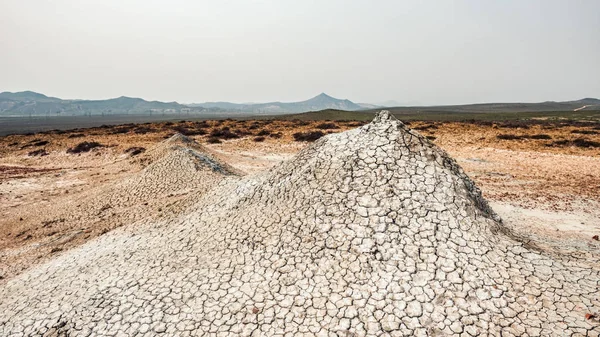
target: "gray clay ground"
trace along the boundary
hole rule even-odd
[[[599,336],[599,321],[588,315],[600,312],[600,270],[596,262],[534,250],[504,227],[469,178],[444,152],[382,111],[372,123],[361,128],[322,138],[290,160],[262,174],[240,177],[212,159],[195,161],[195,166],[202,174],[180,177],[202,179],[193,198],[186,199],[180,215],[140,221],[119,228],[9,280],[0,290],[0,336],[68,335],[73,336],[165,335],[178,336],[216,335],[249,336],[409,336],[476,335],[519,336],[560,335]],[[189,162],[189,155],[196,157],[200,152],[179,147],[151,163],[144,172],[166,179],[178,169],[177,161]],[[122,188],[135,189],[133,183]]]

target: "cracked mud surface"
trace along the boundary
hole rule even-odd
[[[241,177],[213,156],[197,148],[192,156],[182,147],[170,150],[147,166],[138,177],[166,177],[179,162],[197,175],[200,185],[179,201],[174,216],[143,219],[115,230],[8,280],[0,290],[0,335],[226,335],[410,336],[415,335],[565,335],[598,336],[600,329],[597,319],[588,315],[600,311],[600,267],[597,260],[550,253],[533,248],[500,222],[478,189],[449,155],[383,112],[369,125],[320,139],[289,160],[264,173]],[[147,180],[140,178],[128,188],[135,200],[135,187]],[[157,190],[167,194],[168,185]]]
[[[140,171],[121,179],[92,188],[83,196],[78,194],[57,200],[53,203],[37,207],[36,211],[41,214],[41,225],[38,229],[23,230],[15,234],[16,238],[21,238],[26,241],[36,233],[44,238],[38,243],[10,250],[0,255],[4,263],[4,275],[18,274],[27,267],[31,257],[28,253],[50,247],[52,254],[85,242],[89,237],[103,234],[115,228],[146,218],[155,219],[168,213],[172,214],[180,211],[188,198],[196,198],[212,188],[223,177],[234,174],[236,170],[225,164],[221,165],[200,145],[181,135],[175,135],[147,152],[129,160],[131,165],[141,167]],[[123,163],[114,163],[102,168],[116,172]],[[9,242],[3,248],[13,248],[16,242]],[[20,259],[23,263],[4,262],[12,259]],[[60,209],[56,209],[55,204],[61,205]]]

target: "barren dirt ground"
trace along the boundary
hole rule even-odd
[[[5,280],[46,259],[122,225],[134,222],[142,217],[160,217],[176,211],[190,191],[180,189],[175,192],[140,201],[129,195],[105,201],[97,196],[109,195],[131,176],[144,168],[144,161],[135,159],[178,131],[186,134],[211,150],[221,159],[244,174],[257,173],[291,157],[309,142],[295,140],[294,133],[318,131],[325,133],[338,132],[360,126],[361,122],[251,121],[215,121],[140,124],[0,137],[0,278]],[[410,125],[449,153],[476,182],[506,225],[531,240],[531,245],[565,254],[588,255],[600,233],[600,128],[598,124],[543,122],[538,123],[504,123],[414,122]],[[98,142],[91,150],[78,152],[77,145],[84,142]]]

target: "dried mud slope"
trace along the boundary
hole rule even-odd
[[[597,266],[530,249],[510,235],[491,210],[472,182],[443,151],[382,111],[372,123],[358,129],[324,137],[290,160],[262,175],[226,180],[201,198],[183,215],[120,228],[9,281],[0,291],[0,335],[148,335],[195,336],[199,335],[266,336],[284,335],[351,336],[499,335],[506,336],[570,335],[597,336],[600,328],[596,319],[586,314],[599,312],[600,273]]]
[[[84,210],[92,215],[105,208],[104,204],[108,204],[111,209],[115,208],[117,214],[127,213],[126,218],[120,217],[116,222],[133,221],[137,217],[142,217],[148,214],[144,207],[151,209],[153,204],[165,205],[165,199],[172,197],[185,195],[196,191],[200,194],[204,194],[226,176],[234,174],[234,169],[214,158],[204,147],[179,133],[152,148],[145,154],[131,161],[145,166],[143,170],[133,176],[105,187],[89,196],[82,204],[85,204]]]
[[[180,134],[177,134],[158,145],[147,153],[135,159],[134,162],[147,166],[138,174],[119,183],[115,186],[110,188],[109,192],[97,199],[115,198],[113,204],[128,208],[135,204],[146,202],[151,203],[155,200],[195,192],[195,198],[205,193],[219,183],[224,177],[241,173],[228,165],[219,161],[205,148],[194,141]]]
[[[29,220],[43,224],[37,228],[26,232],[33,237],[26,247],[4,247],[0,255],[0,266],[4,278],[17,274],[36,260],[41,249],[51,250],[55,247],[68,248],[74,246],[85,240],[113,229],[146,218],[154,218],[182,212],[189,200],[194,200],[214,187],[223,179],[238,172],[226,164],[221,163],[204,148],[187,137],[178,134],[157,145],[144,154],[132,160],[132,164],[145,166],[142,170],[125,179],[91,189],[82,195],[72,196],[58,201],[49,209],[42,212],[41,216]],[[46,234],[61,230],[65,234],[59,237]],[[123,167],[118,163],[114,163],[114,168]],[[15,259],[22,259],[21,263],[15,263]],[[29,225],[21,223],[12,221],[22,226]]]

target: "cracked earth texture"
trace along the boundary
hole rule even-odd
[[[600,274],[597,264],[534,250],[515,238],[489,207],[476,186],[447,154],[385,113],[381,112],[370,125],[322,138],[289,160],[265,173],[247,177],[227,173],[226,166],[213,159],[198,168],[211,183],[177,217],[143,220],[117,229],[9,280],[0,291],[0,336],[62,335],[77,336],[155,335],[190,336],[202,335],[289,336],[305,335],[332,336],[493,335],[512,336],[565,335],[598,336],[600,329],[597,319],[585,313],[598,313]],[[155,165],[166,178],[178,165]]]
[[[175,135],[149,151],[131,160],[135,164],[145,168],[131,176],[93,189],[83,198],[76,196],[70,201],[57,204],[63,207],[57,213],[53,204],[38,209],[42,214],[47,213],[48,217],[43,223],[42,229],[54,233],[59,226],[73,228],[66,233],[55,238],[53,234],[49,237],[52,241],[20,248],[16,252],[0,253],[0,262],[16,260],[22,263],[7,264],[6,270],[15,274],[28,265],[28,252],[33,252],[40,246],[56,243],[74,244],[83,241],[82,235],[95,230],[109,231],[125,224],[148,218],[153,219],[166,213],[178,213],[197,198],[216,185],[221,178],[238,172],[228,165],[219,163],[204,147],[182,135]],[[118,163],[107,168],[116,171],[119,167]],[[154,209],[160,209],[162,214],[153,212]]]

